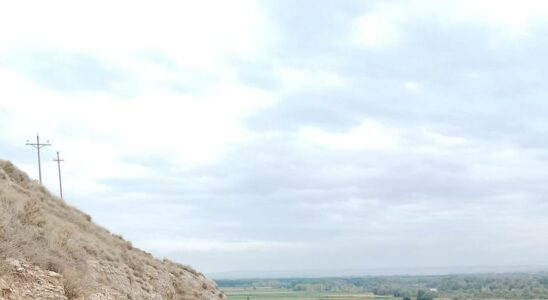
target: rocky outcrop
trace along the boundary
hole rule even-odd
[[[22,263],[18,260],[8,259],[7,262],[6,274],[0,277],[0,299],[4,300],[29,299],[58,299],[62,300],[67,299],[63,284],[63,279],[60,274],[50,271],[45,271],[36,266],[32,266],[28,264]]]

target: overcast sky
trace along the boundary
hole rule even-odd
[[[465,266],[548,266],[548,198],[548,1],[439,1],[96,1],[3,1],[0,5],[0,158],[9,159],[37,179],[36,153],[24,143],[38,133],[54,145],[43,151],[44,183],[57,194],[55,150],[62,151],[66,201],[88,212],[95,221],[158,256],[171,258],[210,274],[229,271],[282,271],[290,275],[305,270],[322,270],[320,276],[350,269],[365,273],[373,269]]]

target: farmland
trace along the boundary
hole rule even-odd
[[[228,297],[228,300],[284,300],[295,299],[310,300],[314,299],[337,300],[358,300],[365,299],[370,300],[381,299],[386,300],[397,299],[392,297],[375,296],[373,293],[352,293],[330,292],[295,291],[294,290],[279,288],[265,288],[227,288],[223,290]]]
[[[250,300],[321,299],[337,299],[341,300],[358,299],[401,299],[405,298],[418,299],[548,299],[548,273],[544,272],[526,273],[455,274],[451,275],[411,276],[378,276],[356,277],[320,278],[255,279],[217,280],[218,285],[227,295],[229,300]]]

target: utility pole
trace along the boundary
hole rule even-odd
[[[51,146],[51,145],[48,140],[46,143],[40,143],[39,135],[37,133],[36,142],[37,143],[30,143],[27,139],[27,141],[26,145],[31,146],[37,149],[38,159],[39,181],[41,185],[42,184],[41,167],[40,149],[47,146]]]
[[[58,150],[57,152],[57,158],[53,160],[53,161],[57,162],[58,166],[59,181],[60,197],[62,200],[63,198],[62,182],[61,173],[61,162],[65,160],[61,159],[60,160],[60,155]]]

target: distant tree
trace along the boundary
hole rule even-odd
[[[409,297],[403,297],[403,300],[411,300],[411,298]]]
[[[424,290],[419,290],[417,293],[417,300],[433,300],[434,298],[434,296],[430,293]]]

